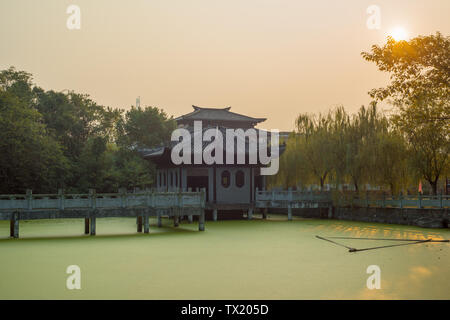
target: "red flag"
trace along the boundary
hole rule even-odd
[[[420,182],[419,180],[419,185],[418,189],[419,193],[423,193],[422,184],[421,180]]]

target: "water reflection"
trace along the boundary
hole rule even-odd
[[[450,299],[450,268],[449,243],[421,243],[405,246],[384,248],[375,250],[353,253],[348,253],[345,248],[324,243],[323,246],[330,246],[326,250],[341,253],[342,263],[355,272],[355,275],[345,275],[347,282],[343,288],[330,287],[322,297],[328,299]],[[375,225],[356,222],[331,222],[325,222],[327,228],[311,226],[312,232],[325,236],[364,238],[404,239],[419,240],[431,239],[436,240],[450,239],[450,231],[446,229],[425,229],[408,226],[379,224]],[[351,239],[332,239],[351,247],[362,248],[380,246],[401,243],[397,241],[365,240]],[[368,290],[365,281],[369,276],[364,268],[372,264],[380,266],[381,272],[381,290]],[[343,274],[343,270],[336,270],[337,274]]]

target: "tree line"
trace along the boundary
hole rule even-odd
[[[438,182],[449,174],[450,134],[450,38],[437,33],[429,36],[420,36],[409,41],[396,41],[390,37],[383,46],[373,45],[370,52],[361,53],[365,60],[375,63],[379,70],[390,74],[391,81],[386,87],[373,89],[368,93],[374,100],[368,107],[362,106],[356,114],[350,115],[342,105],[323,114],[300,114],[296,119],[294,131],[288,139],[285,153],[281,156],[279,173],[269,179],[269,184],[287,187],[302,187],[313,183],[323,188],[325,184],[350,184],[357,190],[362,190],[367,183],[385,188],[393,193],[406,190],[412,186],[416,189],[419,180],[427,181],[435,194],[438,190]],[[99,105],[87,95],[69,91],[65,92],[47,91],[34,84],[31,74],[11,68],[0,71],[0,193],[22,193],[28,188],[37,193],[54,193],[59,187],[69,192],[86,192],[88,188],[94,188],[99,192],[115,192],[120,186],[128,189],[151,186],[154,181],[154,166],[139,155],[137,149],[155,147],[167,142],[177,123],[162,110],[155,107],[115,109]],[[388,101],[393,107],[394,112],[388,115],[379,110],[377,106],[380,101]]]
[[[303,187],[314,183],[323,189],[325,182],[336,186],[349,183],[356,191],[360,191],[365,184],[379,186],[393,194],[400,192],[416,192],[419,181],[427,182],[435,195],[438,191],[438,182],[450,174],[449,164],[450,144],[450,38],[437,33],[434,35],[417,37],[407,41],[397,41],[389,37],[383,46],[373,45],[370,52],[361,53],[365,60],[375,63],[379,70],[390,74],[391,81],[386,87],[373,89],[369,93],[373,100],[369,107],[362,106],[356,114],[350,115],[343,106],[337,107],[324,114],[301,114],[296,118],[295,130],[288,139],[286,151],[280,160],[280,172],[270,180],[271,185],[287,187]],[[393,112],[388,115],[378,109],[377,104],[381,101],[386,101],[393,106]]]
[[[0,71],[0,194],[24,193],[25,189],[31,189],[37,193],[55,193],[57,189],[62,188],[69,192],[86,192],[90,188],[94,188],[99,192],[116,192],[121,187],[130,189],[137,187],[143,188],[153,184],[154,166],[138,154],[138,148],[150,148],[166,142],[175,126],[175,121],[162,110],[156,107],[132,108],[128,111],[101,106],[94,102],[88,95],[76,93],[72,91],[64,92],[47,91],[35,85],[31,74],[11,68]]]

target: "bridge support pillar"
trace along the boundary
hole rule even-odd
[[[15,238],[19,238],[19,224],[18,215],[16,212],[12,214],[14,215],[10,221],[10,237]]]
[[[174,227],[178,227],[179,225],[179,216],[175,215],[173,218],[174,222]]]
[[[160,214],[157,214],[157,225],[158,227],[162,227],[162,218]]]
[[[262,211],[262,217],[263,219],[267,219],[268,208],[267,210],[267,208],[263,208]]]
[[[90,220],[90,235],[92,236],[96,235],[96,217],[91,217]]]
[[[90,232],[90,219],[88,218],[83,219],[85,220],[85,229],[84,233],[87,234],[91,233]]]
[[[137,232],[140,232],[138,233],[142,232],[142,216],[138,216],[137,219]]]
[[[204,209],[199,216],[199,231],[205,231],[205,214]]]
[[[253,208],[249,208],[248,211],[248,215],[247,213],[248,220],[252,220],[253,216]]]
[[[212,212],[213,217],[213,221],[217,221],[218,219],[218,211],[217,209],[213,209],[213,214]]]
[[[193,216],[192,215],[188,215],[188,222],[191,223],[193,222]]]
[[[288,220],[291,221],[292,219],[292,207],[290,203],[288,206]]]
[[[144,217],[144,233],[149,233],[149,216],[147,213]]]

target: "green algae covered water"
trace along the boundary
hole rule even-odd
[[[206,232],[197,232],[198,225],[183,223],[176,229],[168,220],[163,228],[157,228],[152,220],[149,234],[137,234],[135,219],[119,218],[97,219],[97,237],[83,236],[84,224],[82,220],[61,220],[20,222],[20,239],[9,240],[9,222],[0,221],[0,299],[450,299],[450,243],[426,243],[351,253],[345,248],[316,238],[315,235],[407,239],[450,239],[450,229],[423,229],[418,227],[326,220],[302,220],[286,221],[286,217],[272,215],[268,220],[206,222]],[[81,290],[69,290],[66,286],[66,270],[69,265],[78,265],[81,270]],[[367,289],[367,267],[376,264],[381,270],[381,289]],[[351,247],[361,248],[397,244],[389,241],[368,241],[347,239],[338,241]]]

